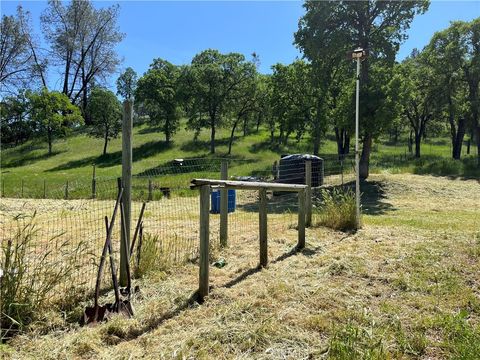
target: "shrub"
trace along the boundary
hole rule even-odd
[[[336,230],[347,231],[356,229],[356,210],[355,193],[350,189],[334,188],[333,190],[321,189],[320,198],[316,200],[317,205],[315,212],[315,225],[320,226],[325,226]]]

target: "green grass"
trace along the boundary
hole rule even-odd
[[[65,188],[68,180],[69,198],[90,196],[93,165],[96,164],[99,197],[101,191],[115,193],[116,184],[114,179],[121,175],[121,138],[114,139],[109,144],[106,156],[101,155],[103,143],[101,139],[95,139],[79,132],[67,138],[54,141],[53,154],[49,157],[46,144],[41,138],[13,148],[2,150],[2,189],[5,197],[44,197],[44,190],[46,198],[61,198],[65,196]],[[203,130],[195,143],[192,131],[186,131],[184,120],[179,130],[173,138],[173,143],[167,146],[164,140],[164,135],[155,128],[144,125],[135,125],[133,133],[133,174],[149,176],[158,172],[158,167],[177,158],[199,158],[194,167],[197,174],[201,171],[202,176],[217,177],[219,166],[206,169],[205,165],[213,158],[225,157],[228,149],[229,129],[222,128],[217,130],[217,153],[213,155],[209,154],[209,130]],[[460,163],[449,160],[450,147],[448,138],[426,140],[423,146],[423,157],[419,160],[406,155],[405,140],[400,141],[397,145],[381,140],[375,142],[371,162],[371,172],[380,172],[386,169],[391,173],[406,172],[424,174],[476,177],[480,177],[480,172],[476,166],[474,156]],[[308,135],[298,143],[293,138],[287,146],[270,146],[268,130],[261,128],[259,132],[254,132],[244,137],[240,130],[236,134],[231,156],[230,175],[262,175],[270,173],[273,162],[279,159],[281,154],[288,153],[311,152],[311,142]],[[194,173],[186,173],[159,177],[162,186],[172,186],[180,184],[185,188]],[[323,141],[320,154],[328,159],[336,159],[336,144],[333,137],[329,135]],[[145,179],[136,181],[138,197],[144,196],[149,184]],[[338,171],[338,164],[326,164],[326,172]],[[111,178],[110,182],[103,181]]]

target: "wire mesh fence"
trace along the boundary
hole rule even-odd
[[[0,206],[2,284],[2,314],[10,314],[12,303],[18,302],[19,295],[29,297],[8,286],[7,281],[21,282],[27,292],[29,287],[38,299],[23,299],[34,302],[33,306],[40,306],[40,302],[65,306],[86,299],[94,289],[99,261],[106,235],[105,216],[110,219],[118,191],[117,178],[98,178],[93,182],[69,182],[63,187],[52,189],[43,184],[38,192],[24,183],[11,188],[13,193],[3,197]],[[196,259],[199,249],[199,200],[197,191],[189,190],[190,181],[194,178],[220,179],[222,161],[228,161],[228,178],[246,181],[294,182],[305,178],[305,163],[288,164],[278,161],[261,170],[250,161],[218,159],[179,159],[153,165],[150,169],[134,175],[132,179],[132,233],[137,223],[143,201],[147,203],[143,219],[143,237],[152,241],[156,256],[160,258],[163,266]],[[228,215],[228,240],[230,244],[254,241],[258,238],[258,191],[245,190],[235,192],[235,204]],[[298,217],[298,194],[273,192],[268,194],[268,228],[269,238],[281,238],[285,231],[295,231]],[[340,159],[331,157],[323,160],[320,166],[313,167],[314,176],[318,175],[321,179],[317,185],[343,185],[354,180],[353,158]],[[219,244],[220,215],[212,208],[210,223],[210,241],[214,246]],[[117,218],[112,239],[115,260],[119,261],[120,241],[120,222]],[[105,289],[110,287],[109,275],[105,273],[102,283]]]

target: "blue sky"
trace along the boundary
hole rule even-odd
[[[302,1],[228,1],[197,1],[193,2],[181,1],[174,2],[158,1],[120,1],[121,13],[119,24],[122,32],[126,33],[126,38],[117,48],[124,61],[121,69],[131,65],[140,75],[147,69],[153,58],[158,57],[164,58],[176,64],[188,63],[195,54],[206,48],[216,48],[223,52],[236,51],[249,56],[254,51],[261,56],[260,72],[270,72],[270,66],[277,62],[289,63],[301,55],[292,43],[299,19],[303,15]],[[480,15],[480,0],[474,1],[433,1],[428,12],[415,18],[409,31],[409,39],[403,44],[397,57],[400,60],[409,54],[414,47],[421,48],[426,45],[434,32],[446,28],[452,20],[470,20]],[[35,29],[39,32],[39,17],[46,5],[46,1],[7,1],[1,0],[1,14],[13,14],[18,3],[31,12]],[[114,2],[96,2],[97,6],[107,6]]]

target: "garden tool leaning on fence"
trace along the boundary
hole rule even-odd
[[[133,316],[134,311],[131,302],[131,274],[129,260],[126,263],[127,287],[120,289],[119,287],[116,268],[114,260],[111,239],[113,229],[118,208],[120,208],[122,238],[125,243],[124,250],[126,259],[130,260],[132,250],[133,250],[137,236],[141,232],[143,213],[147,204],[143,203],[132,244],[131,248],[128,247],[126,233],[124,209],[122,199],[123,189],[120,189],[114,209],[111,222],[108,222],[108,217],[105,217],[105,223],[107,235],[100,261],[95,291],[94,307],[86,307],[81,323],[84,324],[93,324],[108,319],[110,313],[120,313],[129,317]],[[111,274],[114,290],[115,302],[106,304],[103,306],[98,306],[98,299],[100,291],[100,286],[107,249],[109,253]],[[127,297],[126,301],[121,299],[120,294]]]
[[[104,319],[107,311],[107,305],[103,306],[99,306],[98,301],[100,291],[101,281],[105,259],[107,251],[111,248],[110,242],[112,234],[116,216],[122,197],[123,193],[123,189],[120,189],[115,205],[114,210],[112,215],[112,219],[108,227],[106,239],[102,252],[99,265],[95,289],[94,307],[86,307],[81,322],[83,324],[88,324],[95,323]]]

